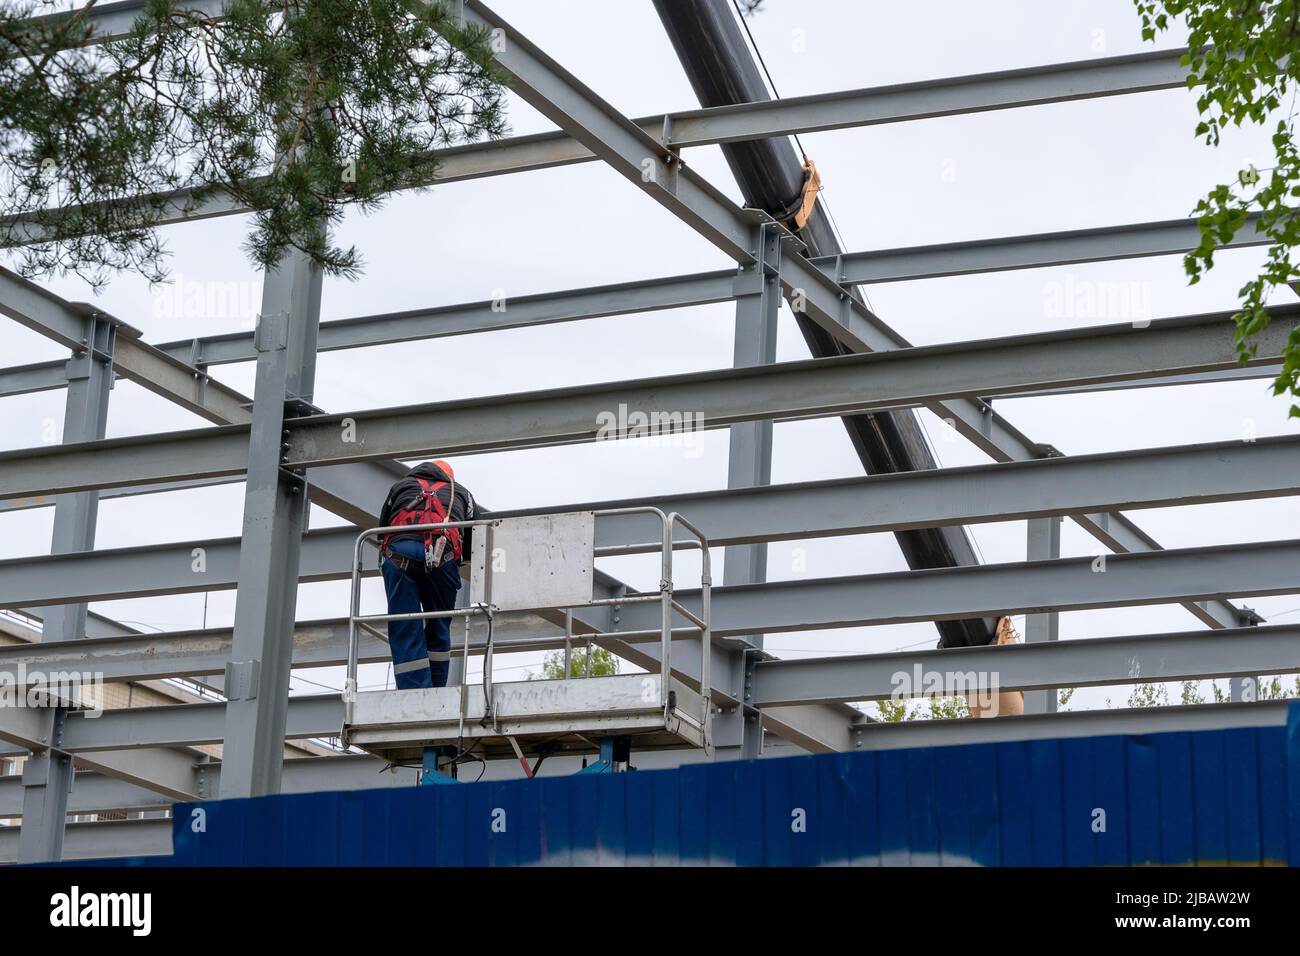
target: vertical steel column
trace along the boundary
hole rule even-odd
[[[774,363],[776,356],[777,324],[781,295],[779,272],[783,229],[772,221],[755,228],[755,264],[742,269],[735,282],[736,302],[733,366],[738,368]],[[729,436],[728,489],[771,484],[773,424],[768,420],[731,425]],[[759,712],[743,703],[734,712],[714,721],[715,758],[721,748],[727,748],[726,757],[734,757],[734,747],[739,745],[741,759],[757,757],[762,749],[762,728]],[[726,586],[765,582],[767,575],[767,544],[735,545],[725,548],[723,582]],[[742,647],[736,663],[743,671],[742,687],[749,688],[749,674],[755,656],[751,649]],[[752,649],[762,649],[763,635],[752,635],[745,639]]]
[[[220,792],[222,798],[279,793],[282,769],[301,540],[308,512],[304,475],[282,467],[285,418],[303,413],[313,394],[321,289],[321,271],[308,257],[295,250],[264,276],[262,308],[255,334],[257,365],[240,554],[232,653],[224,677],[227,697]]]
[[[1028,519],[1026,561],[1053,560],[1060,557],[1061,516]],[[1025,638],[1027,643],[1059,640],[1059,612],[1053,611],[1047,613],[1026,615]],[[1029,714],[1056,713],[1058,700],[1058,688],[1051,688],[1046,690],[1024,692],[1024,713]]]
[[[21,863],[61,860],[69,794],[73,783],[72,758],[58,750],[67,709],[58,706],[46,713],[43,737],[50,749],[29,755],[23,770],[23,814],[17,858]],[[105,438],[109,397],[113,381],[112,358],[117,325],[111,318],[93,313],[87,316],[84,349],[74,354],[66,365],[67,388],[63,434],[64,444]],[[51,547],[52,554],[92,550],[94,546],[98,500],[97,490],[56,497]],[[43,612],[42,642],[77,640],[85,635],[87,604],[51,606]]]

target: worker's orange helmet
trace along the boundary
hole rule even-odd
[[[439,459],[432,462],[432,464],[438,468],[450,479],[454,479],[454,472],[451,465],[447,461]]]

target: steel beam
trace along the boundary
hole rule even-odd
[[[1103,571],[1089,558],[945,570],[775,583],[760,587],[724,587],[715,592],[714,614],[719,636],[928,620],[937,615],[1039,613],[1054,607],[1073,609],[1203,599],[1212,595],[1284,593],[1299,591],[1300,542],[1275,542],[1259,545],[1195,549],[1108,558]],[[118,680],[136,676],[132,668],[157,667],[151,674],[214,669],[222,663],[228,638],[221,632],[104,640],[104,647],[67,648],[67,655],[101,654],[101,658],[52,655],[40,647],[24,648],[28,667],[88,667],[100,662]],[[1246,628],[1197,638],[1177,634],[1178,641],[1151,650],[1169,654],[1165,663],[1136,663],[1133,657],[1114,659],[1127,675],[1165,680],[1177,666],[1184,677],[1291,670],[1285,655],[1265,660],[1255,651],[1292,645],[1269,640],[1284,628]],[[1103,653],[1104,640],[1020,645],[987,651],[1007,655],[993,661],[1066,660],[1068,669],[1051,672],[1060,685],[1089,682],[1072,655]],[[304,666],[339,663],[344,647],[340,621],[300,627],[295,640]],[[626,641],[626,631],[643,630],[646,642],[657,639],[649,616],[632,604],[621,609],[613,641]],[[0,737],[21,742],[34,741],[39,728],[18,729],[6,722]],[[192,736],[162,738],[139,734],[133,744],[207,742]],[[636,663],[653,663],[644,650],[627,644],[624,649]],[[304,736],[324,734],[328,720],[303,727]],[[1198,671],[1179,662],[1197,653],[1206,654]],[[16,668],[21,656],[5,651],[0,665]],[[1123,677],[1106,670],[1095,682],[1122,682]],[[866,699],[872,690],[855,685],[850,699]],[[1241,637],[1253,642],[1234,658],[1234,642]],[[744,697],[734,679],[726,692],[733,700]],[[678,592],[689,608],[698,598],[694,592]],[[14,712],[12,720],[35,719],[29,712]],[[958,671],[964,659],[948,656]],[[558,645],[560,637],[551,630],[549,640]],[[1017,679],[1003,675],[1004,686]],[[1186,648],[1181,659],[1172,651]],[[382,657],[378,644],[370,652]],[[689,676],[690,665],[678,665]]]
[[[971,689],[1053,691],[1059,687],[1079,687],[1269,674],[1300,673],[1300,626],[1277,626],[1081,639],[993,646],[758,662],[753,676],[755,705],[759,707],[822,702],[850,702],[904,697],[945,696]]]
[[[1238,359],[1218,314],[1193,320],[1166,320],[1138,330],[1128,325],[1021,336],[751,368],[696,373],[645,380],[310,418],[287,422],[290,433],[286,462],[295,466],[341,463],[371,457],[413,457],[430,452],[459,453],[597,440],[609,433],[608,410],[622,408],[668,413],[712,427],[756,420],[808,418],[923,404],[998,390],[1008,392],[1041,387],[1236,366]],[[1260,337],[1258,363],[1275,360],[1300,317],[1300,306],[1276,310],[1271,326]],[[345,418],[355,422],[355,433],[345,427]]]
[[[496,512],[500,517],[577,510],[599,510],[646,504],[687,515],[718,546],[841,535],[887,532],[919,527],[1012,521],[1106,509],[1132,510],[1300,494],[1300,437],[1273,437],[1247,443],[1233,441],[878,476],[693,493]],[[239,538],[226,538],[135,548],[0,561],[0,607],[15,607],[232,588],[236,584]],[[304,537],[299,579],[306,582],[347,578],[355,530],[344,528],[310,532]],[[596,521],[596,546],[604,551],[647,552],[658,547],[655,523],[636,516],[604,516]],[[0,667],[7,652],[0,647]]]
[[[219,423],[245,423],[250,420],[245,397],[198,372],[180,360],[157,350],[141,341],[139,331],[84,303],[71,303],[6,270],[0,269],[0,313],[78,353],[87,350],[86,321],[91,318],[109,322],[115,327],[115,348],[112,354],[113,368],[118,374],[212,422]]]
[[[247,456],[248,464],[231,660],[225,671],[225,690],[222,798],[279,793],[288,698],[301,544],[307,517],[306,470],[284,467],[285,420],[312,401],[322,278],[320,267],[305,254],[294,249],[264,276],[262,311],[259,317],[257,374]]]
[[[64,860],[90,860],[115,857],[170,855],[172,851],[172,821],[167,818],[74,824],[68,826],[64,849]],[[18,828],[4,827],[0,829],[0,863],[17,862],[17,846],[21,832]]]
[[[65,387],[67,382],[64,372],[66,361],[52,361],[0,369],[0,397],[5,397],[58,389]]]
[[[242,481],[242,477],[226,476],[226,477],[186,480],[145,485],[132,485],[100,490],[99,501],[110,499],[171,492],[229,484]],[[0,500],[0,514],[53,506],[55,496],[45,495],[36,495],[31,497]]]
[[[286,759],[283,773],[282,793],[290,793],[366,789],[415,785],[416,772],[405,768],[393,768],[387,771],[383,763],[365,755],[339,754],[332,756],[317,756]],[[79,767],[76,787],[71,796],[68,809],[73,814],[122,810],[133,811],[168,809],[174,801],[166,795],[104,774]],[[193,795],[186,799],[206,799],[218,792],[220,761],[199,762],[191,769],[195,781],[189,788]],[[22,809],[20,780],[16,777],[0,778],[0,817],[21,818]]]
[[[204,702],[152,707],[137,707],[108,710],[93,720],[76,713],[69,715],[64,738],[64,749],[82,761],[99,758],[99,752],[151,748],[191,747],[221,744],[226,737],[226,709],[229,705],[224,702]],[[287,719],[280,736],[267,744],[283,764],[284,740],[337,737],[342,727],[343,711],[340,695],[292,696],[285,694]],[[226,740],[223,752],[224,776],[238,771],[230,760],[230,741]],[[193,780],[186,783],[193,792]],[[216,791],[225,799],[225,791]]]
[[[1061,518],[1054,517],[1034,518],[1027,521],[1026,560],[1031,562],[1060,559]],[[1047,641],[1056,641],[1059,637],[1059,612],[1052,611],[1044,614],[1026,615],[1024,642],[1031,644]],[[1055,712],[1057,708],[1057,689],[1053,687],[1044,690],[1034,690],[1024,696],[1025,712],[1033,714]]]
[[[1142,554],[1130,554],[793,581],[712,589],[712,622],[715,635],[723,637],[762,632],[795,631],[927,621],[949,618],[1191,602],[1225,598],[1300,593],[1300,539],[1252,544],[1166,550]],[[615,632],[652,630],[657,618],[644,604],[625,606]],[[699,614],[699,592],[678,590],[675,597],[689,609]]]
[[[675,149],[808,132],[884,124],[1186,87],[1186,70],[1179,62],[1185,50],[1171,50],[924,81],[642,117],[631,122]],[[439,169],[434,181],[442,183],[595,161],[597,155],[561,130],[438,150]],[[187,193],[177,193],[168,222],[244,213],[249,209],[219,196],[194,209]],[[139,4],[111,4],[106,10],[124,9],[96,20],[96,33],[105,40],[122,32],[138,14]],[[222,0],[199,0],[189,6],[219,14]]]
[[[967,396],[1236,367],[1238,362],[1220,312],[1200,316],[1162,320],[1143,328],[1118,325],[803,361],[756,368],[723,370],[439,403],[285,419],[289,445],[283,464],[295,468],[437,453],[456,454],[597,440],[610,432],[607,416],[619,406],[667,415],[661,428],[683,430],[688,422],[714,427],[764,419],[796,419],[972,399]],[[0,499],[125,485],[236,474],[248,468],[247,426],[231,426],[61,446],[0,453]],[[1300,317],[1300,305],[1276,308],[1272,324],[1260,337],[1255,365],[1275,361]]]
[[[1240,703],[1132,709],[1109,709],[1040,715],[1029,715],[983,720],[958,719],[863,723],[855,727],[855,750],[885,750],[919,747],[939,747],[1019,741],[1121,735],[1145,735],[1158,733],[1286,726],[1287,700],[1244,704]]]
[[[20,863],[55,862],[61,858],[68,800],[74,781],[71,761],[58,747],[67,712],[62,708],[52,708],[42,713],[49,747],[34,750],[23,766],[24,824],[18,852]],[[102,440],[106,431],[117,331],[115,322],[88,314],[80,318],[82,351],[74,353],[64,369],[67,382],[63,439],[66,443]],[[90,552],[94,547],[99,494],[92,490],[56,498],[51,547],[51,554]],[[52,644],[74,640],[85,633],[88,608],[83,602],[52,607],[43,619],[42,641]]]
[[[67,811],[74,814],[100,813],[115,810],[137,811],[166,809],[172,802],[156,792],[101,774],[87,771],[77,773],[76,789],[70,794]],[[0,818],[22,818],[22,788],[19,776],[0,777]]]
[[[321,323],[318,351],[332,351],[564,322],[717,303],[733,299],[736,274],[732,269],[618,284],[357,317]],[[252,333],[233,333],[162,344],[157,349],[173,357],[203,367],[253,360]]]
[[[855,253],[811,260],[841,285],[878,283],[1146,257],[1186,253],[1200,242],[1199,222],[1194,218],[969,241]],[[1268,235],[1255,229],[1243,229],[1227,245],[1236,248],[1268,244]]]
[[[781,233],[775,225],[760,227],[756,241],[761,263],[743,268],[736,282],[737,293],[733,351],[733,368],[774,365],[781,298],[779,275],[782,246]],[[727,489],[767,486],[771,484],[773,424],[769,419],[730,426]],[[761,756],[763,731],[760,713],[743,698],[735,707],[715,718],[713,725],[715,758],[729,754],[736,747],[742,760]],[[767,580],[767,544],[763,543],[729,546],[724,550],[723,583],[730,585],[755,584]],[[735,657],[738,684],[745,686],[754,656],[743,648]],[[761,650],[764,638],[759,634],[749,636],[746,643]]]
[[[91,38],[92,43],[106,43],[123,37],[130,33],[135,23],[147,7],[147,0],[117,0],[117,2],[97,5],[84,13],[92,29]],[[177,5],[180,10],[197,13],[212,17],[222,17],[226,8],[226,0],[186,0]],[[51,21],[59,17],[79,15],[75,13],[46,15],[40,19]]]
[[[765,711],[792,709],[809,705],[891,698],[904,683],[920,688],[913,675],[937,675],[947,691],[959,690],[971,674],[988,676],[1001,689],[1039,689],[1051,686],[1093,686],[1151,681],[1211,678],[1231,673],[1300,673],[1300,626],[1241,628],[1240,633],[1192,632],[957,649],[808,659],[760,661],[754,668],[753,704]],[[70,714],[64,734],[64,752],[76,755],[78,762],[105,759],[105,751],[147,747],[190,747],[220,742],[223,731],[222,703],[205,703],[107,711],[96,720]],[[287,740],[336,735],[342,720],[342,704],[337,694],[290,698]],[[303,758],[286,766],[309,762],[317,758]]]

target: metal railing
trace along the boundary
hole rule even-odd
[[[700,694],[702,699],[701,724],[708,741],[711,722],[711,560],[707,538],[697,527],[677,512],[668,513],[650,506],[600,510],[593,512],[594,517],[639,514],[657,517],[660,529],[661,574],[658,591],[533,609],[565,611],[565,679],[570,679],[573,608],[658,602],[661,606],[659,704],[668,718],[674,614],[682,615],[693,626],[676,630],[679,637],[699,632],[701,641]],[[362,629],[387,643],[387,636],[374,625],[391,621],[462,617],[465,621],[461,678],[461,705],[463,721],[468,677],[470,618],[481,614],[489,623],[484,653],[483,686],[489,709],[492,705],[492,662],[493,646],[491,620],[496,610],[487,591],[483,602],[443,611],[427,611],[362,615],[360,611],[360,590],[365,545],[378,546],[375,539],[388,533],[444,530],[456,528],[496,527],[511,519],[486,518],[467,521],[447,521],[427,524],[377,527],[360,532],[354,543],[348,622],[347,670],[343,693],[344,709],[344,737],[354,718],[359,660],[359,636]],[[693,613],[674,598],[673,553],[676,547],[699,547],[701,554],[701,614]],[[593,631],[588,634],[587,676],[591,675],[590,640],[603,634],[620,640],[654,633],[650,631],[611,632]],[[678,524],[691,536],[688,540],[676,541],[673,535]],[[607,550],[593,547],[593,560]]]

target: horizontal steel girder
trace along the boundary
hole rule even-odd
[[[881,87],[816,94],[771,101],[653,115],[630,121],[665,146],[677,149],[808,132],[870,126],[1162,90],[1184,89],[1187,71],[1179,62],[1185,50],[1180,49],[914,82]],[[433,182],[445,183],[594,161],[598,156],[562,130],[438,150],[439,169]],[[177,192],[165,223],[245,213],[249,209],[224,197],[216,197],[194,208],[186,192]],[[190,4],[214,11],[221,8],[219,0]],[[116,14],[120,23],[128,23],[136,13]],[[121,32],[104,24],[103,38]]]
[[[91,860],[115,857],[165,855],[172,854],[172,819],[147,819],[90,823],[67,824],[63,848],[63,860]],[[0,864],[17,862],[19,827],[0,827]]]
[[[855,726],[855,750],[887,750],[920,747],[940,747],[987,743],[1119,735],[1144,735],[1160,733],[1286,726],[1289,700],[1128,709],[1110,709],[984,719],[921,720],[900,722],[865,722]]]
[[[993,721],[916,722],[937,725],[935,734],[892,735],[878,728],[892,725],[864,721],[850,728],[856,746],[866,749],[971,743],[991,739],[1014,740],[1082,734],[1137,734],[1162,730],[1191,730],[1191,726],[1150,727],[1140,722],[1162,720],[1205,726],[1261,726],[1251,721],[1269,722],[1280,713],[1279,723],[1284,723],[1287,701],[1228,706],[1201,705],[1140,711],[1104,710],[1052,715],[1052,723],[1036,724],[1037,718],[1004,718]],[[103,758],[103,752],[161,744],[182,748],[221,742],[222,704],[192,704],[105,711],[103,717],[89,719],[74,713],[65,728],[64,750],[76,754],[79,762]],[[288,739],[336,735],[343,720],[342,701],[335,695],[290,698]],[[1151,680],[1172,679],[1186,671],[1188,675],[1203,675],[1200,663],[1186,657],[1186,667],[1161,665],[1158,643],[1183,640],[1214,641],[1217,636],[1161,635],[1060,642],[1066,653],[1087,654],[1087,644],[1127,640],[1139,661],[1158,666]],[[809,696],[793,676],[780,676],[781,669],[793,671],[804,662],[780,662],[759,664],[759,689],[766,679],[796,688],[777,697],[768,692],[758,704],[767,708],[785,708],[793,697]],[[955,655],[964,659],[953,667],[940,658],[954,656],[953,651],[881,656],[894,659],[889,666],[933,667],[949,672],[963,665],[974,667],[971,658],[977,649],[964,649]],[[846,658],[845,677],[835,674],[836,661],[817,661],[813,665],[841,685],[863,671],[862,658]],[[1296,670],[1294,651],[1296,636],[1292,627],[1290,635],[1276,636],[1278,656],[1291,656],[1290,672]],[[1039,645],[1022,645],[1017,648],[988,649],[985,658],[1004,651],[1006,657],[1029,658]],[[950,734],[951,729],[982,723],[996,724],[1000,730]],[[1132,718],[1140,721],[1123,729],[1112,725]],[[1256,653],[1265,650],[1251,643],[1246,651],[1265,661]],[[1052,682],[1070,683],[1062,669]],[[1267,640],[1263,637],[1243,636],[1240,641]],[[1129,675],[1122,682],[1133,683],[1142,678]],[[1074,720],[1085,729],[1070,732]],[[1218,724],[1228,714],[1231,723]],[[1153,715],[1133,718],[1133,714]]]
[[[883,624],[961,616],[1150,604],[1233,596],[1300,592],[1300,541],[1283,541],[1108,557],[1084,558],[794,581],[715,588],[713,604],[714,631],[719,637]],[[947,650],[937,655],[888,655],[758,664],[767,673],[831,670],[855,676],[855,665],[867,669],[844,685],[830,679],[796,679],[802,690],[767,690],[755,697],[770,707],[802,704],[820,700],[858,700],[882,696],[880,674],[896,672],[888,661],[929,661],[965,673],[978,660],[1004,668],[1001,683],[1015,688],[1039,674],[1025,689],[1093,683],[1125,683],[1125,678],[1166,679],[1254,672],[1277,673],[1297,671],[1295,628],[1269,627],[1139,638],[1101,639],[1006,648]],[[95,639],[50,649],[39,645],[0,650],[0,668],[13,673],[62,670],[100,672],[106,681],[218,672],[229,653],[229,630]],[[340,620],[301,624],[295,636],[296,666],[324,666],[342,662],[347,632]],[[624,605],[611,640],[657,641],[657,616],[643,604]],[[499,627],[503,650],[553,646],[560,638],[553,629],[536,622],[519,633],[505,620]],[[0,728],[0,737],[31,747],[42,746],[32,712],[14,709]],[[677,597],[687,608],[698,609],[698,591],[677,591]],[[366,642],[365,659],[383,659],[382,644]],[[692,669],[688,653],[673,656],[685,677]],[[1138,660],[1124,641],[1136,642],[1145,656]]]
[[[432,404],[293,419],[287,422],[286,465],[307,467],[431,453],[456,454],[597,440],[637,424],[618,410],[666,415],[658,429],[676,433],[692,427],[719,427],[742,421],[820,417],[1035,389],[1238,366],[1224,314],[1158,321],[1145,328],[1118,325],[814,360]],[[114,486],[238,474],[247,466],[247,427],[232,426],[21,450],[0,454],[0,498],[12,498]],[[1276,309],[1273,323],[1260,337],[1257,365],[1276,360],[1300,314],[1300,306]]]
[[[494,513],[501,516],[649,505],[686,515],[716,546],[853,534],[890,532],[909,528],[1008,521],[1098,509],[1137,509],[1300,494],[1300,437],[1278,437],[1249,442],[1227,442],[805,483],[670,495],[632,501],[607,501]],[[234,588],[240,540],[225,538],[134,548],[0,560],[0,607],[19,607]],[[356,530],[345,528],[309,532],[304,538],[301,581],[339,580],[348,576]],[[601,516],[596,523],[596,547],[639,553],[657,549],[658,527],[642,516]],[[0,663],[11,652],[0,647]]]
[[[735,293],[736,273],[731,269],[659,279],[357,317],[321,323],[318,351],[330,351],[708,304],[731,300]],[[894,281],[950,275],[1182,253],[1196,245],[1199,230],[1194,219],[1120,226],[850,254],[812,260],[837,281]],[[252,332],[238,332],[147,346],[132,339],[133,345],[180,363],[178,374],[206,384],[213,381],[193,368],[255,360]],[[62,387],[65,383],[61,361],[0,370],[0,396]],[[1235,245],[1253,245],[1265,240],[1248,230],[1234,240]],[[179,392],[195,392],[195,381]],[[129,363],[129,358],[119,371],[127,375]],[[145,385],[146,374],[132,378]]]
[[[341,754],[334,756],[297,757],[284,761],[282,793],[300,793],[327,790],[348,790],[415,785],[416,777],[414,770],[397,768],[385,773],[383,763],[365,755]],[[85,771],[77,774],[75,786],[69,797],[69,812],[86,813],[114,810],[154,810],[169,808],[174,801],[163,794],[96,772]],[[22,809],[22,788],[20,776],[0,778],[0,817],[20,817]],[[220,772],[220,761],[196,764],[192,770],[196,780],[191,789],[200,799],[216,793]]]
[[[963,690],[1024,690],[1295,673],[1300,672],[1300,626],[1271,626],[976,647],[758,662],[754,668],[752,704],[759,707],[800,703],[877,700],[895,697],[946,696]]]
[[[813,259],[813,263],[841,284],[876,283],[1001,271],[1186,253],[1201,241],[1198,221],[1181,219],[1175,220],[1007,238],[996,238],[856,253]],[[1228,246],[1245,247],[1269,243],[1267,235],[1254,229],[1242,229]]]
[[[983,616],[1204,601],[1209,599],[1300,593],[1300,539],[1251,544],[1164,550],[1156,552],[987,565],[712,588],[712,626],[717,636],[877,625]],[[622,609],[618,630],[641,631],[657,627],[657,618],[640,603]],[[687,609],[699,614],[699,591],[677,590],[674,595]]]

